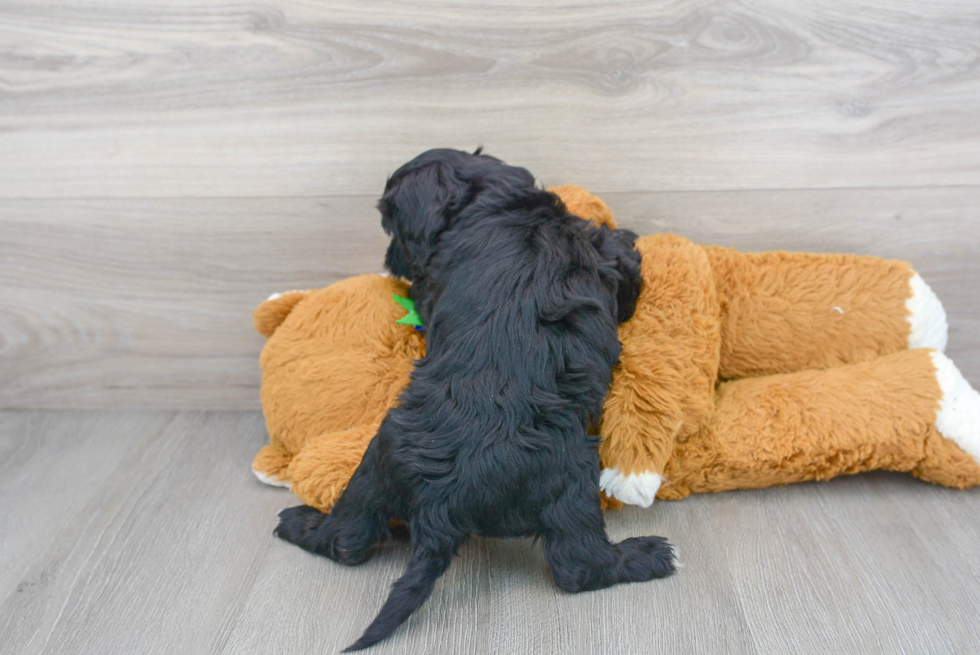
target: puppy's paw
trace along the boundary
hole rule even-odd
[[[353,518],[347,521],[342,521],[308,506],[299,506],[283,510],[279,515],[280,523],[274,531],[275,535],[312,553],[327,557],[339,563],[353,566],[366,561],[372,554],[371,548],[375,540],[374,530],[370,521]]]
[[[328,516],[312,507],[304,505],[285,509],[278,514],[279,523],[273,532],[276,536],[288,542],[292,543],[312,552],[316,552],[313,548],[317,531]]]
[[[656,536],[628,538],[619,543],[618,547],[622,557],[621,566],[623,581],[645,581],[656,578],[663,578],[671,575],[676,571],[678,564],[676,552],[674,548],[665,538]]]

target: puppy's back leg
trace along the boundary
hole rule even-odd
[[[665,538],[654,536],[631,538],[612,545],[606,535],[599,500],[598,483],[593,484],[572,484],[566,493],[542,512],[542,523],[545,529],[545,555],[557,585],[565,591],[575,592],[599,589],[623,582],[640,582],[671,575],[677,569],[674,549]]]
[[[276,536],[314,553],[326,556],[340,563],[353,565],[361,563],[370,557],[372,547],[385,532],[391,512],[383,493],[384,486],[377,482],[377,449],[373,440],[361,463],[329,515],[308,506],[292,507],[279,513],[279,524],[275,530]]]

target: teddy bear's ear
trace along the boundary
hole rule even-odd
[[[310,291],[291,291],[280,294],[274,294],[259,305],[253,313],[254,325],[257,331],[267,338],[271,336],[292,310],[296,304],[308,295]]]
[[[557,195],[564,203],[568,212],[583,219],[587,220],[598,226],[605,226],[611,229],[615,229],[617,225],[609,208],[602,200],[587,190],[579,186],[571,184],[548,188],[548,191]]]

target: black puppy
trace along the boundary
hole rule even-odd
[[[345,490],[329,516],[305,506],[282,511],[277,536],[346,565],[365,561],[393,518],[408,523],[412,542],[411,561],[376,618],[350,650],[364,649],[386,637],[426,600],[460,545],[471,535],[540,537],[557,586],[571,592],[599,589],[621,582],[649,580],[671,574],[675,567],[673,548],[661,537],[631,538],[614,545],[608,541],[600,508],[598,438],[593,434],[619,353],[616,324],[631,317],[640,285],[640,257],[633,247],[636,234],[594,226],[568,213],[558,197],[535,187],[531,173],[485,155],[443,149],[428,151],[400,168],[389,180],[379,206],[385,231],[393,237],[385,259],[390,272],[413,282],[410,293],[423,320],[427,340],[425,357],[417,362],[398,406],[390,410]]]

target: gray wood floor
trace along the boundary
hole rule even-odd
[[[362,568],[344,570],[272,538],[276,510],[296,503],[289,492],[258,484],[248,463],[266,437],[259,409],[257,356],[263,341],[251,328],[249,312],[271,292],[320,286],[380,267],[385,243],[373,205],[388,173],[424,148],[478,146],[533,171],[543,184],[581,183],[605,197],[623,225],[642,233],[665,231],[743,249],[864,253],[910,260],[945,302],[951,326],[949,353],[975,387],[980,385],[980,11],[977,0],[731,1],[607,2],[276,0],[0,1],[0,653],[333,653],[360,633],[405,562],[404,544],[390,544]],[[980,653],[980,493],[945,490],[900,475],[878,474],[763,491],[730,493],[608,514],[610,535],[664,534],[680,547],[686,568],[669,580],[570,597],[553,587],[540,552],[526,542],[473,539],[437,586],[433,598],[379,652],[483,653]]]
[[[248,462],[266,437],[259,412],[89,411],[8,411],[0,412],[0,531],[0,651],[15,653],[333,653],[353,641],[379,608],[388,589],[407,561],[406,543],[388,543],[368,564],[347,569],[272,538],[276,511],[296,502],[288,491],[262,485],[249,473]],[[666,534],[678,545],[685,567],[671,579],[576,595],[562,593],[552,583],[540,551],[525,540],[470,540],[427,602],[377,653],[972,653],[980,642],[980,493],[950,491],[895,474],[875,474],[784,488],[706,496],[606,514],[611,537]]]

